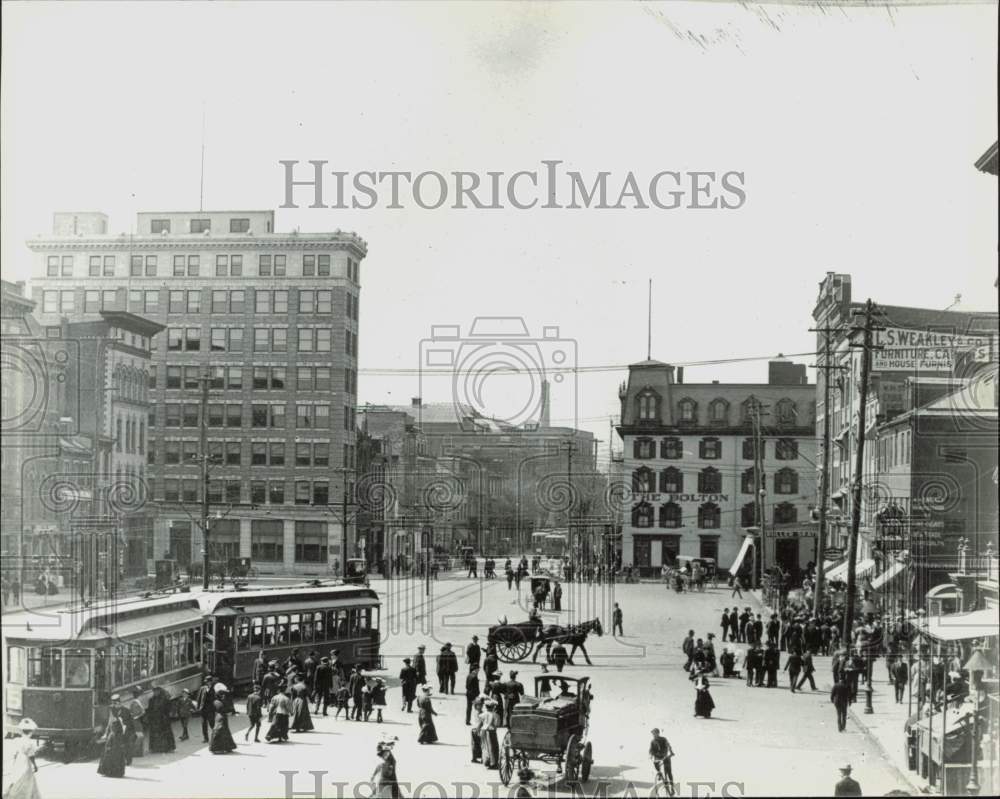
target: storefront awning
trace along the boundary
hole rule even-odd
[[[828,580],[835,580],[846,581],[848,569],[848,561],[845,561],[826,574]],[[872,570],[875,566],[875,561],[872,559],[864,559],[856,563],[855,573],[856,579],[859,579]]]
[[[898,575],[906,569],[907,563],[896,561],[891,564],[889,568],[875,579],[872,583],[872,590],[880,590]]]
[[[928,618],[926,626],[920,632],[939,641],[954,641],[988,637],[996,637],[1000,632],[1000,624],[995,609],[987,609],[963,613],[950,614]]]
[[[729,573],[736,575],[739,570],[752,544],[752,538],[748,536],[744,538],[744,539],[740,549],[733,563],[729,568]]]

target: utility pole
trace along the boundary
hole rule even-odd
[[[831,405],[830,374],[833,370],[841,368],[831,363],[831,335],[838,330],[824,326],[810,331],[824,333],[823,363],[817,366],[823,373],[824,412],[823,427],[823,446],[820,487],[819,528],[816,560],[817,564],[813,608],[815,613],[819,613],[823,597],[825,576],[824,571],[824,553],[827,547],[827,503],[829,488],[830,450],[830,418],[832,411]]]
[[[751,584],[753,588],[758,588],[758,573],[762,582],[765,541],[765,512],[764,499],[766,491],[765,487],[763,441],[761,429],[761,411],[764,407],[755,396],[752,401],[753,438],[754,442],[755,510],[756,522],[760,535],[760,544],[754,546],[754,560],[752,564]]]
[[[869,298],[864,307],[864,319],[860,383],[857,394],[859,403],[858,416],[857,448],[854,471],[852,475],[852,515],[848,546],[847,596],[843,636],[844,645],[850,646],[855,604],[857,551],[862,499],[866,410],[871,362],[873,323],[875,306]]]
[[[200,419],[200,439],[199,448],[201,464],[201,481],[202,485],[201,508],[201,523],[203,542],[203,575],[202,586],[205,591],[209,589],[209,574],[210,560],[209,549],[210,541],[209,518],[209,456],[207,444],[207,422],[210,373],[206,367],[200,378],[201,388]]]

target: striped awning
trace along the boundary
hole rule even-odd
[[[872,559],[864,559],[856,563],[855,573],[856,579],[863,577],[875,567],[875,561]],[[848,561],[845,562],[831,570],[827,575],[827,580],[839,580],[844,581],[847,579],[848,565]]]
[[[898,575],[906,569],[907,564],[899,561],[894,561],[888,569],[876,578],[872,583],[872,590],[880,590]]]

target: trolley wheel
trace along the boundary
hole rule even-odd
[[[516,755],[511,746],[509,731],[505,736],[501,747],[499,767],[499,774],[502,784],[506,786],[509,785],[514,771]]]
[[[571,735],[567,744],[565,753],[564,778],[567,783],[576,783],[580,764],[580,743],[577,735]]]
[[[592,744],[588,741],[584,746],[583,750],[580,770],[581,780],[586,783],[589,779],[590,773],[593,762],[592,748]]]

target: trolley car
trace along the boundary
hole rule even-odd
[[[284,659],[294,648],[325,650],[336,648],[345,665],[379,666],[379,603],[376,592],[361,586],[323,585],[297,588],[278,587],[243,591],[228,590],[171,593],[115,601],[104,606],[76,607],[46,612],[46,623],[19,626],[14,617],[4,624],[5,728],[12,732],[25,716],[38,724],[38,737],[72,746],[94,740],[106,727],[111,694],[140,689],[139,701],[146,703],[155,684],[176,698],[184,688],[195,690],[209,671],[229,686],[248,685],[255,656],[262,648],[270,659]]]

